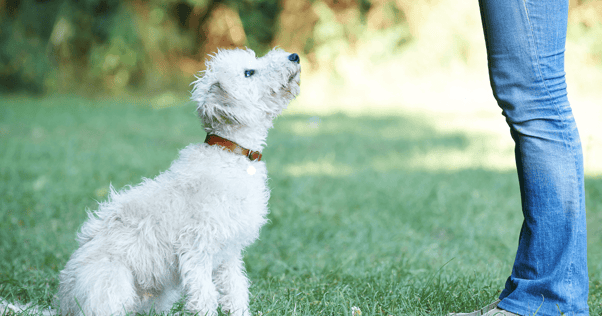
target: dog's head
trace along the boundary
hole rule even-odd
[[[300,90],[300,67],[298,55],[288,53],[280,49],[274,49],[261,58],[257,58],[252,50],[233,49],[235,50],[220,50],[206,62],[206,70],[193,82],[192,99],[198,103],[198,112],[203,121],[206,130],[218,129],[226,125],[239,125],[252,127],[258,124],[265,125],[269,122],[285,108],[291,100],[297,96]]]

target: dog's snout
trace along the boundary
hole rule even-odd
[[[293,62],[299,63],[300,62],[299,55],[295,53],[288,55],[288,59]]]

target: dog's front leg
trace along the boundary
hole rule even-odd
[[[249,283],[245,274],[244,265],[240,251],[225,260],[218,268],[214,276],[214,280],[220,293],[220,297],[219,302],[224,312],[229,312],[233,315],[238,316],[246,316],[250,315],[249,306],[249,296],[248,291]]]
[[[217,315],[218,299],[218,292],[212,280],[212,265],[213,259],[210,254],[200,251],[189,251],[179,256],[181,281],[187,296],[185,308],[194,313],[198,312],[198,315],[207,316]]]

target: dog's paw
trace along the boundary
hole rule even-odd
[[[249,310],[247,309],[241,309],[232,311],[227,309],[223,309],[222,307],[222,312],[227,315],[232,316],[251,316],[251,314]]]
[[[204,316],[216,316],[218,315],[217,310],[217,305],[216,303],[213,307],[213,304],[209,304],[212,306],[201,306],[201,304],[197,304],[187,303],[185,307],[185,311],[192,313],[193,315]]]

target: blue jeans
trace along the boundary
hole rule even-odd
[[[510,128],[515,144],[515,156],[521,194],[524,219],[520,233],[518,249],[512,271],[500,296],[500,308],[521,315],[531,315],[537,311],[537,315],[589,315],[586,226],[583,174],[583,162],[580,139],[567,96],[564,67],[564,57],[568,10],[568,0],[479,0],[487,50],[490,80],[494,95]]]

